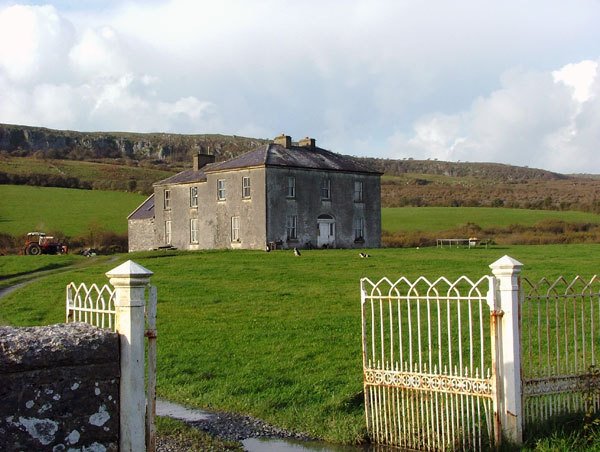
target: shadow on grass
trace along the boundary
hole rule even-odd
[[[29,275],[34,275],[38,273],[50,270],[66,267],[72,265],[72,263],[51,263],[44,266],[32,271],[32,270],[21,272],[19,272],[3,275],[0,276],[0,280],[6,280],[22,276]]]

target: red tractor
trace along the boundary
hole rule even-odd
[[[29,232],[27,236],[23,250],[25,255],[55,254],[63,254],[67,253],[68,249],[67,245],[60,242],[52,236],[48,236],[42,232]]]

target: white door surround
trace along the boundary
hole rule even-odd
[[[327,247],[327,248],[335,246],[335,219],[330,215],[324,214],[318,216],[317,221],[318,230],[317,231],[318,234],[317,239],[317,247],[320,248]]]

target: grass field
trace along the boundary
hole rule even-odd
[[[158,252],[122,256],[122,261],[131,258],[154,272],[152,280],[159,292],[158,319],[158,393],[162,397],[192,406],[248,413],[280,426],[308,433],[331,441],[351,443],[363,440],[365,433],[364,408],[362,404],[361,330],[359,280],[365,276],[376,280],[384,276],[396,278],[402,275],[413,278],[423,275],[433,278],[443,275],[453,279],[463,274],[475,279],[489,272],[488,265],[506,253],[524,263],[524,274],[530,278],[583,275],[592,276],[600,266],[600,245],[525,246],[483,249],[373,249],[371,259],[360,259],[354,250],[306,251],[301,258],[295,258],[291,252],[281,251],[267,253],[256,251]],[[37,325],[64,321],[64,286],[71,281],[105,283],[104,273],[122,262],[117,260],[46,277],[9,295],[0,302],[0,324]]]
[[[552,219],[578,223],[600,223],[600,215],[575,211],[558,211],[496,208],[474,207],[404,207],[400,208],[382,208],[382,229],[386,231],[420,231],[431,232],[448,230],[462,226],[469,222],[476,224],[483,228],[499,226],[504,227],[514,224],[533,225],[541,221]]]
[[[0,185],[0,232],[18,236],[37,230],[45,232],[60,231],[69,236],[75,236],[83,233],[88,230],[91,224],[99,225],[107,230],[122,233],[127,232],[127,222],[126,217],[145,199],[144,195],[123,192],[34,187],[28,186]]]
[[[126,218],[146,197],[135,193],[113,192],[6,185],[0,185],[0,198],[4,200],[0,205],[0,231],[14,235],[21,235],[32,230],[52,231],[59,230],[70,236],[74,236],[85,233],[92,222],[99,225],[107,230],[122,233],[127,231]],[[382,229],[389,232],[404,231],[419,231],[432,232],[449,230],[469,223],[475,223],[483,228],[496,226],[503,227],[513,224],[532,225],[544,220],[555,219],[578,223],[600,223],[600,215],[573,211],[554,211],[496,208],[451,207],[402,207],[402,208],[382,208]]]

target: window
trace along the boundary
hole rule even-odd
[[[251,197],[250,177],[243,177],[242,182],[242,198],[246,198],[246,199]]]
[[[225,180],[221,179],[217,180],[217,192],[218,200],[224,200],[226,199]]]
[[[198,207],[198,187],[190,187],[190,207]]]
[[[164,190],[164,209],[170,209],[170,201],[171,197],[170,194],[170,190]]]
[[[198,219],[194,218],[190,220],[190,242],[193,243],[198,243]]]
[[[363,202],[363,182],[361,181],[355,181],[354,184],[354,201],[357,202]]]
[[[330,195],[331,183],[330,179],[326,178],[322,180],[321,189],[321,198],[324,199],[330,199],[331,197]]]
[[[170,243],[171,245],[171,222],[172,221],[169,220],[165,221],[165,244],[169,245]]]
[[[295,215],[291,215],[286,217],[286,231],[287,239],[289,240],[293,240],[297,239],[297,216]]]
[[[360,217],[361,218],[355,218],[354,223],[354,233],[355,241],[364,241],[364,218]]]
[[[231,241],[234,242],[239,242],[240,240],[240,226],[239,217],[235,216],[231,218]]]
[[[293,175],[288,177],[288,182],[287,197],[290,198],[295,198],[296,192],[296,179]]]

